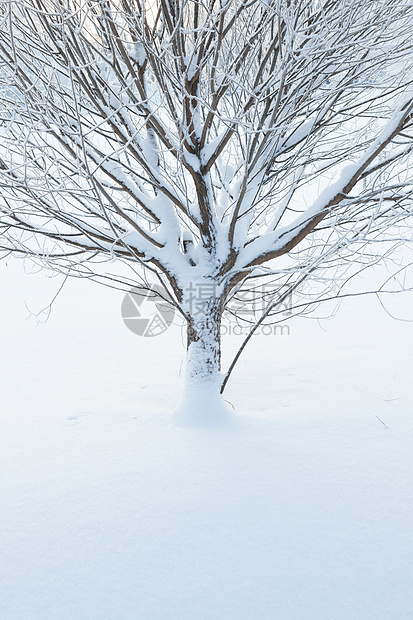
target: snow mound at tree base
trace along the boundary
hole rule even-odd
[[[173,411],[177,424],[201,426],[219,426],[231,424],[234,419],[234,409],[223,397],[220,393],[221,379],[215,379],[198,381],[194,380],[186,381],[182,395],[177,405]]]

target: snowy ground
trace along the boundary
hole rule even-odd
[[[0,263],[1,305],[0,409],[1,413],[0,620],[409,620],[413,619],[413,471],[412,324],[392,320],[372,298],[346,301],[334,321],[290,321],[290,336],[254,337],[228,386],[226,396],[235,408],[232,421],[224,426],[181,426],[169,411],[179,398],[182,353],[180,329],[172,327],[163,335],[149,339],[133,335],[123,324],[119,313],[123,295],[83,281],[70,281],[54,304],[50,321],[39,325],[28,314],[24,302],[35,312],[50,303],[59,283],[42,275],[26,276],[19,265]],[[408,319],[411,298],[392,299],[392,311]],[[227,359],[240,340],[233,336],[227,339]]]

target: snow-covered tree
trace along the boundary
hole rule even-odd
[[[104,277],[99,261],[118,261],[132,266],[133,279],[119,275],[117,281],[144,287],[150,273],[187,322],[187,380],[189,386],[204,386],[211,395],[220,388],[220,323],[224,312],[234,295],[264,278],[273,283],[271,304],[313,274],[338,280],[341,267],[352,261],[369,265],[406,237],[407,218],[412,212],[412,178],[409,161],[413,143],[413,57],[411,37],[413,6],[409,0],[42,0],[0,1],[0,64],[0,248],[32,257],[68,274]]]

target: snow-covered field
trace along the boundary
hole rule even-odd
[[[183,349],[181,331],[177,326],[154,338],[141,338],[126,330],[119,313],[123,294],[83,281],[69,281],[53,305],[50,321],[38,325],[25,306],[36,313],[50,302],[59,287],[59,280],[23,273],[21,263],[0,263],[1,307],[0,408],[1,412],[0,619],[7,620],[412,620],[413,616],[413,472],[412,323],[391,320],[374,298],[344,301],[335,320],[321,322],[299,319],[289,322],[290,336],[255,336],[235,370],[225,395],[235,408],[232,419],[223,425],[181,425],[170,411],[179,398]],[[391,312],[411,320],[411,296],[391,299]],[[233,336],[226,338],[226,362],[240,341]]]

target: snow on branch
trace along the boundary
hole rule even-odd
[[[226,295],[250,278],[256,267],[283,256],[297,266],[307,252],[322,252],[329,235],[348,242],[350,229],[364,235],[384,233],[411,215],[411,182],[413,59],[411,44],[413,5],[405,0],[291,2],[287,0],[172,1],[56,0],[0,1],[0,188],[0,247],[38,251],[37,238],[48,239],[73,258],[73,246],[112,259],[114,254],[134,265],[148,265],[169,282],[176,299],[182,301],[184,288],[192,280],[213,280]]]

